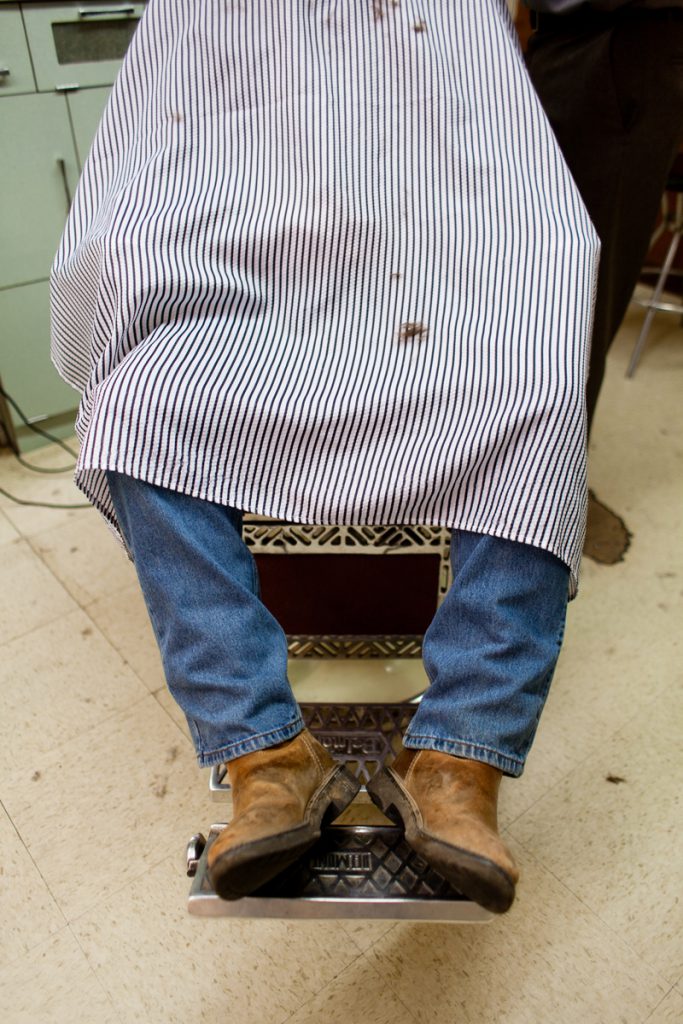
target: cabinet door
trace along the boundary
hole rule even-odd
[[[78,3],[46,4],[33,3],[24,5],[23,13],[39,91],[46,91],[72,86],[86,87],[112,84],[117,74],[123,57],[144,9],[144,3],[108,2],[89,3],[84,0]]]
[[[91,146],[96,131],[99,125],[110,91],[109,87],[79,90],[67,94],[67,102],[70,109],[77,154],[80,167],[82,168]]]
[[[0,147],[0,223],[2,227],[2,244],[0,248],[0,288],[46,279],[62,233],[69,202],[78,179],[78,169],[66,104],[63,95],[35,95],[7,97],[0,102],[0,138],[8,141]]]
[[[49,286],[47,280],[39,283],[0,291],[0,369],[4,388],[15,400],[29,419],[38,420],[77,408],[80,395],[61,380],[50,360]],[[14,416],[15,423],[19,426],[18,418]]]
[[[0,8],[0,98],[9,95],[30,92],[34,92],[36,88],[21,15],[17,6],[13,4]]]

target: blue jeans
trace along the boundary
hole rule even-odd
[[[260,600],[256,561],[242,539],[242,512],[108,471],[107,475],[119,523],[133,558],[159,648],[170,692],[186,715],[201,767],[213,765],[294,737],[305,726],[287,676],[287,640],[282,628]],[[569,570],[559,559],[539,548],[455,529],[451,542],[453,583],[425,635],[422,652],[430,684],[403,738],[406,747],[427,748],[489,763],[511,776],[520,776],[540,718],[562,642],[569,582]]]

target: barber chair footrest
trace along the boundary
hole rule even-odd
[[[408,846],[401,828],[395,825],[331,825],[324,827],[319,841],[298,861],[251,895],[234,901],[220,899],[213,890],[207,874],[207,852],[224,825],[212,825],[207,841],[201,836],[194,836],[188,847],[188,874],[194,875],[187,907],[192,915],[209,917],[322,919],[329,918],[475,922],[487,922],[493,915],[461,895]]]

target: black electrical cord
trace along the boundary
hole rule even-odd
[[[11,501],[19,505],[55,509],[83,509],[92,507],[91,503],[73,504],[66,504],[38,502],[18,498],[0,487],[0,493]]]
[[[0,395],[11,405],[22,421],[24,425],[34,432],[57,444],[76,460],[78,456],[68,445],[59,438],[37,426],[29,421],[26,416],[11,395],[0,385]],[[14,457],[23,465],[27,468],[35,472],[44,473],[60,473],[72,471],[75,467],[75,462],[72,466],[56,468],[46,468],[34,466],[25,460],[18,454],[14,452]]]
[[[54,468],[46,467],[40,467],[32,464],[25,460],[20,454],[13,452],[13,457],[23,466],[33,472],[43,474],[57,474],[71,472],[75,469],[75,464],[65,467]]]
[[[59,438],[29,422],[27,418],[14,399],[6,391],[0,384],[0,395],[12,406],[23,422],[29,429],[51,441],[56,443],[75,459],[77,459],[77,454]],[[0,487],[0,493],[14,503],[23,506],[39,507],[57,509],[81,509],[93,507],[88,503],[78,504],[68,504],[37,502],[19,498]],[[24,467],[34,472],[49,474],[71,472],[75,467],[75,462],[72,466],[56,468],[38,467],[26,461],[18,453],[13,452],[14,458]]]

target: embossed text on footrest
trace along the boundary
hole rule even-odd
[[[401,748],[403,735],[419,705],[407,703],[331,703],[301,703],[300,707],[306,726],[335,759],[344,764],[365,785],[379,768],[389,766]]]

